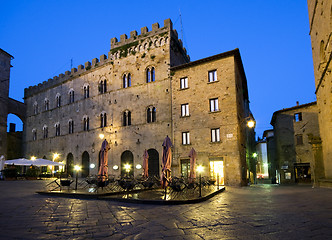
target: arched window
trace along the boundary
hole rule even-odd
[[[44,124],[43,131],[43,137],[45,140],[48,136],[48,127],[45,125]]]
[[[56,96],[56,106],[59,107],[61,106],[61,95],[58,93]]]
[[[105,113],[101,113],[100,116],[100,127],[102,128],[107,126],[107,114]]]
[[[153,67],[149,68],[147,68],[146,73],[146,81],[147,83],[152,82],[156,81],[155,80],[155,68]]]
[[[131,86],[131,75],[129,72],[128,74],[124,74],[123,77],[123,88],[126,88]]]
[[[33,110],[35,115],[38,114],[38,104],[36,101],[33,106]]]
[[[68,122],[68,133],[70,134],[74,133],[74,122],[71,118]]]
[[[85,99],[89,98],[89,85],[85,85],[83,88],[84,94],[84,99]]]
[[[147,123],[156,122],[156,108],[152,106],[151,106],[147,108]]]
[[[83,129],[84,131],[88,131],[89,129],[89,117],[85,116],[83,119]]]
[[[37,139],[37,131],[38,130],[34,129],[32,131],[33,138],[32,136],[33,139],[31,140],[36,141]]]
[[[74,90],[71,89],[69,92],[69,103],[74,103]]]
[[[130,126],[131,124],[131,112],[127,110],[123,112],[123,126]]]
[[[147,83],[151,82],[150,74],[150,70],[149,67],[146,71],[146,81]]]
[[[45,111],[47,111],[49,110],[49,100],[47,98],[44,100],[44,104],[45,108],[44,107]]]
[[[100,81],[98,89],[99,89],[99,93],[102,94],[107,92],[107,80],[105,80],[107,79]]]
[[[154,82],[155,80],[155,69],[153,66],[151,69],[151,81]]]
[[[60,123],[56,123],[55,126],[55,136],[60,136]]]

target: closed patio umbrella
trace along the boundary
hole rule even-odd
[[[143,174],[143,176],[146,178],[148,178],[148,162],[149,156],[147,150],[145,149],[143,156],[143,171],[144,169]]]
[[[193,147],[189,153],[190,161],[190,168],[189,181],[191,184],[194,180],[196,176],[195,168],[196,162],[197,153],[196,152],[194,149]]]
[[[108,152],[110,148],[110,147],[106,139],[105,139],[102,144],[101,150],[100,153],[100,165],[98,173],[98,180],[102,182],[104,182],[107,180],[108,176]]]
[[[164,141],[162,145],[163,147],[162,166],[162,170],[161,183],[163,188],[166,188],[170,179],[171,165],[172,158],[172,154],[171,147],[173,146],[171,141],[169,137],[167,136]]]

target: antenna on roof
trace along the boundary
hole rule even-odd
[[[179,8],[179,13],[181,28],[181,39],[184,40],[183,37],[183,29],[182,18],[180,9]]]
[[[72,69],[73,63],[73,58],[71,58],[71,62],[70,69]]]

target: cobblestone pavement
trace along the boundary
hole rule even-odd
[[[332,189],[314,188],[307,186],[289,186],[261,185],[239,188],[226,187],[226,191],[203,203],[187,205],[161,206],[153,205],[122,203],[100,200],[83,200],[44,196],[34,193],[38,190],[42,190],[47,181],[0,181],[0,239],[173,239],[287,239],[332,239]]]

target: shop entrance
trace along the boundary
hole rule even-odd
[[[210,176],[212,180],[216,180],[215,184],[224,185],[224,170],[223,159],[221,156],[220,158],[216,158],[210,159]]]

